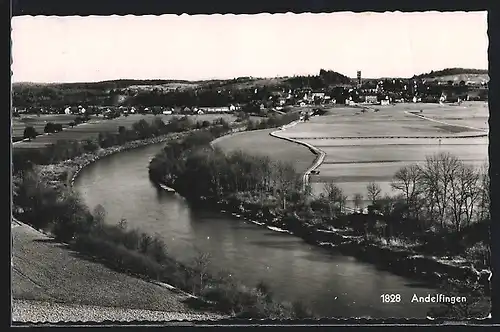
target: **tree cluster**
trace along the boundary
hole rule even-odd
[[[79,141],[75,140],[57,140],[54,144],[42,149],[13,149],[13,169],[14,173],[25,169],[29,169],[34,164],[49,164],[73,158],[87,152],[93,152],[100,148],[106,148],[117,145],[121,145],[134,140],[150,138],[171,133],[183,132],[192,129],[200,129],[212,124],[199,121],[193,122],[188,116],[172,118],[168,123],[164,123],[160,118],[155,119],[151,124],[143,119],[135,123],[128,129],[121,125],[116,132],[102,132],[98,134],[96,138],[92,138]],[[229,128],[229,124],[223,119],[215,119],[213,123],[224,128]],[[25,128],[25,138],[27,130],[30,133],[32,127]],[[36,133],[33,133],[31,138],[36,137]]]
[[[485,167],[477,168],[465,163],[449,153],[441,153],[427,157],[426,162],[422,165],[413,164],[402,168],[395,175],[391,186],[401,193],[404,199],[405,217],[420,222],[423,229],[436,225],[442,230],[451,228],[458,232],[465,226],[470,226],[472,222],[485,220],[489,218],[489,177]]]

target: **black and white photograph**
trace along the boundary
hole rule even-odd
[[[403,319],[464,321],[491,319],[490,180],[489,173],[488,44],[487,11],[425,12],[390,12],[281,13],[188,15],[14,16],[11,21],[11,136],[12,141],[11,296],[13,324],[94,322],[196,322],[325,319]]]

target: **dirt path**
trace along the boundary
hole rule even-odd
[[[79,254],[68,249],[47,236],[23,224],[17,224],[12,222],[12,296],[14,300],[13,313],[13,318],[26,321],[27,317],[31,320],[37,320],[37,314],[41,317],[55,317],[50,312],[50,304],[39,304],[30,301],[39,301],[53,303],[120,308],[168,312],[167,316],[173,319],[182,319],[188,315],[210,317],[206,313],[190,308],[187,304],[188,296],[176,292],[152,283],[124,274],[116,272],[96,262],[83,258]]]

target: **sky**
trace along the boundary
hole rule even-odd
[[[193,15],[131,16],[89,16],[85,17],[21,16],[12,18],[12,82],[89,82],[116,79],[184,79],[188,80],[225,79],[243,76],[267,77],[317,74],[321,68],[339,72],[353,78],[359,69],[366,78],[391,77],[410,77],[416,74],[453,67],[487,69],[488,61],[487,12],[361,13],[342,12],[326,14]]]

